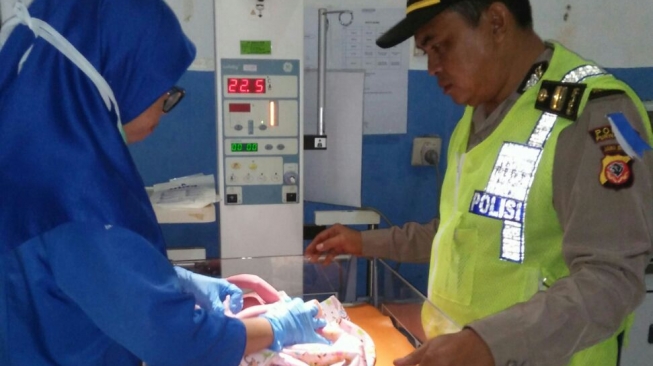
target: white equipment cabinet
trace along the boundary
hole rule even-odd
[[[303,82],[304,0],[217,0],[215,4],[216,86],[218,119],[218,171],[219,193],[221,198],[219,216],[220,228],[220,255],[222,259],[302,256],[303,248],[303,124],[300,118],[303,114]],[[253,261],[223,261],[222,276],[239,273],[256,274],[266,279],[278,277],[273,268],[296,266],[296,272],[285,267],[283,277],[292,277],[293,283],[302,276],[302,263],[292,264]],[[287,290],[281,280],[275,287]],[[229,268],[228,263],[241,263],[235,268]],[[251,267],[243,267],[243,263],[252,263]],[[260,263],[271,263],[267,267]]]

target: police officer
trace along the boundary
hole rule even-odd
[[[313,259],[326,252],[328,259],[341,252],[419,262],[430,258],[428,298],[462,328],[451,333],[451,324],[424,308],[421,319],[430,340],[412,353],[395,361],[395,365],[617,365],[620,342],[632,321],[632,313],[645,294],[643,275],[650,258],[653,224],[652,158],[649,145],[652,137],[650,123],[640,100],[626,84],[554,41],[543,41],[533,30],[530,2],[523,0],[408,0],[407,16],[377,40],[379,47],[389,48],[414,35],[416,45],[428,55],[428,72],[437,78],[439,87],[456,102],[467,106],[450,139],[439,218],[425,225],[413,223],[376,232],[359,233],[337,224],[318,235],[305,252]]]

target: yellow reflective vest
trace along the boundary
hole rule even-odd
[[[473,109],[468,107],[455,129],[450,141],[447,160],[448,166],[442,189],[440,210],[441,222],[433,243],[428,290],[428,298],[450,318],[434,313],[430,307],[424,307],[422,317],[424,328],[429,337],[457,330],[461,326],[501,311],[517,303],[527,301],[538,291],[543,290],[570,273],[562,257],[562,230],[553,205],[552,172],[556,145],[560,132],[582,113],[592,89],[617,89],[625,91],[639,106],[643,120],[648,121],[644,108],[635,94],[629,87],[599,67],[557,44],[553,44],[554,52],[546,71],[528,87],[489,137],[471,150],[467,151]],[[612,338],[578,353],[573,357],[571,365],[617,365],[616,333]],[[537,102],[546,108],[536,109]],[[645,124],[651,137],[650,125]]]

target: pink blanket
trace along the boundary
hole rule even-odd
[[[336,297],[332,296],[326,300],[320,303],[320,311],[318,316],[327,319],[327,326],[321,330],[322,335],[333,342],[331,345],[319,344],[298,344],[283,348],[279,353],[269,350],[261,351],[244,357],[239,366],[358,366],[373,366],[375,362],[375,347],[373,341],[365,331],[351,322],[343,306]],[[244,306],[242,311],[235,315],[227,312],[228,315],[241,318],[255,317],[265,312],[271,306],[287,297],[284,292],[280,292],[256,275],[236,275],[226,279],[244,290],[253,290],[244,295]],[[227,302],[224,309],[230,309]]]

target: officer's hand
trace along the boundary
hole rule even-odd
[[[269,348],[274,351],[279,351],[285,346],[301,343],[318,343],[331,344],[328,340],[316,333],[316,329],[322,328],[326,326],[326,320],[322,318],[316,318],[319,309],[316,301],[304,303],[301,298],[296,298],[291,301],[278,303],[271,307],[266,313],[260,316],[267,319],[271,324],[274,337],[273,343]]]
[[[216,311],[224,311],[224,307],[223,303],[228,296],[230,297],[229,304],[229,309],[233,314],[238,313],[243,308],[243,293],[241,289],[224,279],[210,277],[197,274],[176,266],[174,268],[180,281],[183,291],[194,295],[197,304],[205,310]]]
[[[436,337],[431,339],[426,342],[419,348],[408,355],[402,358],[394,360],[394,366],[409,366],[413,365],[428,366],[456,366],[460,365],[471,366],[494,366],[494,360],[490,350],[486,343],[471,329],[465,329],[457,333],[449,334]]]
[[[345,253],[347,254],[362,255],[362,236],[360,232],[346,227],[340,224],[336,224],[319,233],[309,245],[305,251],[305,255],[311,262],[316,263],[321,255],[326,254],[324,265],[328,265],[336,255]]]

